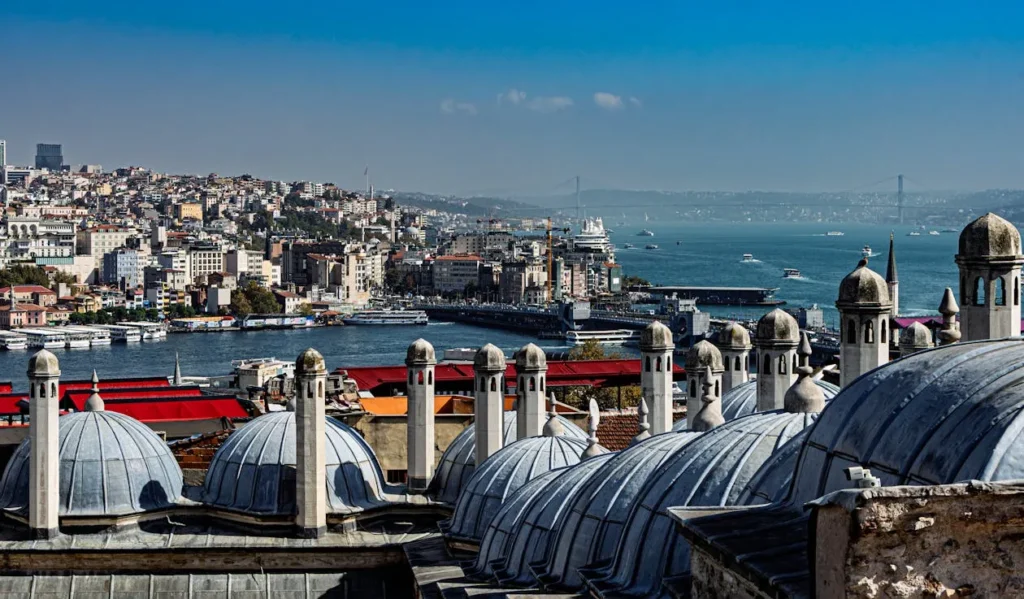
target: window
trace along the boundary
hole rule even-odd
[[[497,391],[497,379],[495,378],[491,378],[490,385],[490,391],[494,392]]]
[[[545,392],[545,377],[541,375],[540,380],[540,390],[542,393]]]
[[[715,382],[715,395],[719,397],[720,391],[720,383],[717,379]]]
[[[670,355],[669,357],[666,357],[666,371],[671,371],[672,369],[672,362],[671,364],[672,359]]]
[[[417,378],[417,382],[420,386],[424,384],[424,372],[420,371]]]
[[[1020,287],[1019,278],[1015,276],[1014,278],[1013,297],[1013,305],[1015,306],[1019,305]]]
[[[656,361],[656,371],[661,373],[662,369],[662,358],[659,356]]]
[[[981,306],[986,305],[985,284],[983,277],[978,277],[975,282],[975,286],[974,305]]]
[[[1005,306],[1006,304],[1005,283],[1003,277],[998,277],[995,281],[995,285],[994,302],[996,306]]]
[[[432,385],[433,383],[433,373],[431,369],[428,373],[427,378],[428,378],[427,382]]]
[[[888,337],[887,339],[888,331],[887,320],[883,317],[880,323],[880,341],[883,345],[888,343]]]
[[[795,372],[799,366],[798,358],[796,354],[793,355],[792,364],[792,371]]]
[[[405,484],[407,481],[407,470],[387,470],[386,475],[387,482],[390,484]]]
[[[484,377],[480,377],[479,391],[483,392],[486,391],[486,382]]]
[[[651,372],[652,368],[651,359],[648,355],[645,360],[645,371],[650,372]]]
[[[847,343],[856,343],[857,339],[857,329],[855,321],[852,318],[847,325],[847,332],[846,339]]]
[[[693,379],[690,383],[690,396],[692,397],[696,397],[697,395],[697,384],[695,379]]]
[[[536,391],[536,379],[535,377],[531,377],[529,381],[529,390],[532,391]]]
[[[744,357],[744,371],[749,371],[749,355]]]
[[[785,355],[780,355],[779,357],[778,374],[787,374],[787,361]]]
[[[874,343],[874,327],[872,322],[865,322],[864,325],[864,343]]]
[[[765,355],[763,362],[763,369],[762,374],[766,375],[770,375],[772,373],[771,364],[771,356]]]
[[[734,366],[733,370],[737,371],[737,372],[741,371],[741,366],[740,357],[736,355],[734,362]]]

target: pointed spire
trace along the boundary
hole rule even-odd
[[[696,415],[691,425],[691,430],[698,431],[707,431],[724,424],[724,418],[721,411],[721,405],[715,392],[712,372],[709,365],[705,369],[702,385],[702,400],[703,404],[700,410]]]
[[[891,231],[890,236],[889,253],[885,279],[887,283],[891,283],[898,282],[898,278],[894,245],[894,235]]]
[[[809,340],[809,336],[806,331],[801,331],[801,341],[797,351],[799,358],[799,365],[802,367],[810,367],[810,358],[812,354],[812,348]]]
[[[180,366],[179,356],[176,351],[175,358],[175,365],[172,386],[182,386],[182,378]]]
[[[589,414],[588,425],[588,446],[581,455],[582,460],[604,453],[603,449],[598,442],[597,432],[600,420],[600,410],[597,401],[591,397],[589,403],[588,410]]]
[[[641,398],[638,408],[638,434],[632,439],[632,443],[637,443],[651,437],[649,430],[650,426],[648,419],[649,410],[645,399]]]
[[[545,423],[542,434],[546,437],[552,437],[561,436],[564,432],[564,428],[561,422],[559,421],[556,410],[556,401],[553,393],[550,398],[550,403],[551,407],[547,422]]]
[[[96,371],[94,368],[92,379],[91,395],[87,399],[84,406],[84,411],[104,411],[105,407],[104,402],[99,393],[99,379]]]
[[[952,289],[947,287],[939,307],[939,311],[942,315],[942,324],[940,329],[937,334],[939,345],[942,346],[955,343],[961,339],[961,333],[959,324],[957,321],[957,316],[959,312],[959,307],[954,297]]]

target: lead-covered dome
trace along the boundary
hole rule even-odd
[[[781,309],[776,308],[759,319],[756,329],[755,341],[761,344],[780,342],[788,344],[798,344],[800,340],[799,325],[794,317]]]
[[[562,435],[524,438],[504,447],[486,460],[477,468],[465,489],[459,495],[452,518],[444,525],[446,537],[457,542],[478,543],[482,538],[488,525],[512,493],[524,486],[529,481],[546,472],[579,463],[583,452],[588,446],[587,442]]]
[[[61,516],[118,517],[169,507],[179,500],[183,484],[181,471],[168,446],[148,427],[136,420],[118,413],[105,411],[87,411],[68,414],[59,418],[59,467],[60,471],[59,512]],[[27,437],[18,447],[9,461],[0,484],[0,507],[17,512],[28,512],[31,442]]]
[[[42,349],[36,353],[30,358],[27,370],[28,376],[59,376],[60,372],[58,359],[52,352]]]
[[[1021,256],[1021,238],[1018,229],[1008,221],[993,213],[987,213],[969,224],[963,229],[959,237],[958,258],[970,259],[975,258],[1000,257],[1009,258]]]
[[[529,369],[529,370],[546,368],[546,357],[543,350],[533,343],[528,343],[515,353],[515,361],[517,370]]]
[[[872,306],[883,307],[891,305],[887,284],[882,277],[867,266],[867,259],[861,259],[857,267],[842,280],[840,284],[838,298],[836,304],[840,309],[847,306]]]
[[[719,348],[727,350],[747,350],[751,349],[751,343],[749,331],[742,325],[734,321],[729,321],[719,332],[717,338],[717,344]]]
[[[757,382],[753,380],[741,384],[731,389],[722,396],[721,405],[723,417],[726,422],[757,412]],[[820,379],[816,379],[813,383],[821,389],[827,402],[839,392],[839,387]],[[685,418],[673,423],[673,431],[679,431],[687,430],[687,422]]]
[[[292,515],[296,513],[296,425],[294,412],[286,411],[262,415],[231,434],[213,457],[204,485],[204,501],[208,504],[227,509],[264,515]],[[325,454],[328,513],[353,513],[377,506],[384,502],[383,477],[374,452],[356,431],[328,416],[325,429]]]
[[[504,352],[493,344],[488,343],[479,349],[474,357],[474,370],[479,371],[504,372],[507,366]]]
[[[436,363],[435,349],[426,339],[419,338],[407,347],[406,366],[428,365],[432,365]]]
[[[641,332],[640,347],[642,351],[661,351],[674,348],[675,346],[671,329],[659,321],[655,320],[646,326]]]
[[[706,340],[701,340],[690,348],[686,354],[685,367],[686,371],[690,373],[702,373],[706,367],[710,367],[712,371],[719,372],[724,370],[724,365],[722,355],[719,349],[713,344]]]
[[[688,574],[690,564],[688,544],[678,532],[667,511],[670,506],[722,506],[737,505],[744,489],[761,467],[792,438],[814,422],[819,414],[772,411],[752,415],[721,425],[682,447],[660,464],[644,483],[643,489],[634,503],[611,565],[583,570],[587,585],[602,595],[622,591],[644,596],[658,593],[664,579]],[[649,547],[658,547],[656,552],[648,551]]]
[[[974,479],[988,481],[1024,478],[1024,340],[1008,339],[955,344],[921,351],[882,366],[858,378],[832,400],[805,442],[792,491],[796,501],[810,501],[835,490],[851,487],[843,471],[852,466],[868,467],[884,486],[913,484],[934,485]]]
[[[468,483],[475,469],[475,423],[471,423],[453,439],[443,453],[427,492],[438,501],[453,505],[458,499],[459,495]],[[503,417],[503,447],[515,442],[517,438],[517,411],[505,411]],[[558,418],[563,427],[563,434],[568,437],[586,441],[588,437],[587,433],[560,415]]]
[[[900,334],[899,341],[899,348],[903,355],[930,348],[934,346],[932,331],[926,326],[919,322],[913,322],[910,326],[906,327]]]

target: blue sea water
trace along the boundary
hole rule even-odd
[[[870,266],[884,275],[890,230],[863,225],[809,224],[698,224],[650,222],[625,227],[610,225],[616,231],[611,237],[619,248],[629,241],[639,248],[618,251],[618,259],[625,271],[661,284],[778,287],[777,297],[794,306],[817,304],[826,310],[826,320],[831,322],[835,315],[834,302],[840,280],[856,266],[865,243],[880,255],[870,259]],[[457,324],[433,323],[425,327],[336,327],[307,330],[170,335],[166,341],[71,351],[57,350],[64,379],[86,379],[95,368],[100,377],[117,377],[172,374],[175,354],[179,353],[183,374],[201,376],[229,374],[233,359],[260,357],[294,358],[307,347],[315,347],[324,355],[329,368],[402,363],[407,345],[420,336],[432,342],[439,353],[447,348],[474,347],[490,342],[510,353],[531,340],[546,348],[561,349],[554,341],[539,341],[527,335]],[[907,237],[910,227],[895,230],[902,313],[910,314],[935,312],[944,288],[956,284],[956,233]],[[26,388],[25,372],[30,351],[0,352],[0,380],[13,379],[18,389]],[[702,308],[715,315],[757,317],[767,309],[709,306]],[[782,268],[798,268],[804,279],[782,279]],[[634,236],[644,225],[655,233],[654,238]],[[740,263],[743,253],[753,253],[756,263]],[[843,237],[825,237],[825,231],[844,230]],[[659,250],[642,250],[646,243],[659,244]]]

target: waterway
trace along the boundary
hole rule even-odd
[[[611,239],[621,249],[624,243],[633,243],[638,248],[618,251],[618,259],[627,274],[635,274],[660,284],[778,287],[777,297],[791,306],[818,304],[826,311],[826,321],[835,319],[834,303],[840,279],[855,267],[866,243],[879,255],[870,260],[871,267],[884,274],[890,229],[860,225],[814,224],[704,224],[652,223],[617,226],[606,220],[615,231]],[[458,324],[432,323],[426,326],[394,327],[333,327],[305,330],[168,335],[167,341],[112,346],[87,350],[57,351],[64,378],[87,378],[95,367],[101,378],[172,374],[175,354],[179,354],[184,375],[204,376],[229,374],[233,359],[264,357],[292,359],[307,347],[316,347],[325,357],[328,368],[401,363],[410,342],[421,336],[432,342],[440,355],[445,348],[474,347],[490,342],[510,353],[531,340],[548,349],[565,349],[553,341],[539,341],[526,335]],[[957,234],[906,236],[910,226],[895,229],[902,313],[934,313],[945,287],[956,285],[957,276],[953,256],[956,252]],[[28,351],[0,352],[0,380],[13,379],[17,389],[25,389]],[[703,307],[714,315],[757,317],[767,308]],[[803,279],[782,279],[782,268],[797,268],[804,274]],[[655,237],[636,237],[635,233],[645,227],[654,231]],[[830,229],[846,232],[841,238],[824,236]],[[741,263],[743,253],[752,253],[757,262]],[[659,244],[659,250],[643,250],[647,243]]]

